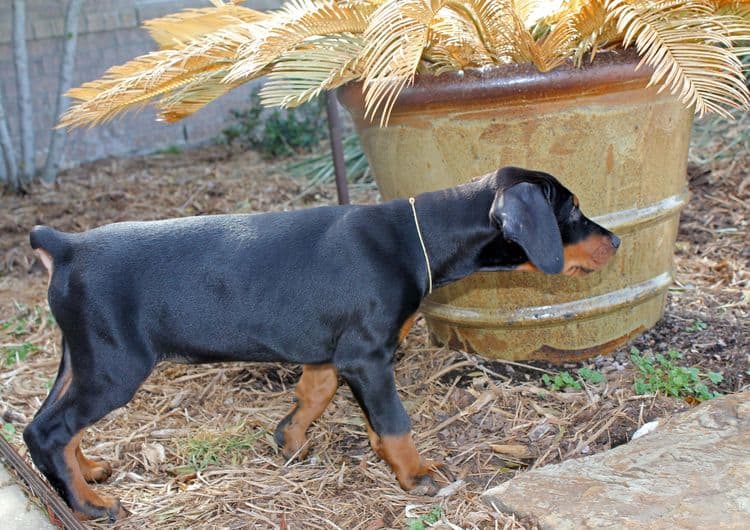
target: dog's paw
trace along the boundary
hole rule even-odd
[[[431,475],[422,475],[414,478],[414,487],[409,490],[409,493],[413,495],[428,496],[435,496],[439,490],[439,487]]]
[[[112,474],[112,467],[110,463],[105,461],[90,461],[90,466],[85,469],[81,468],[84,479],[88,482],[100,483],[106,481]]]

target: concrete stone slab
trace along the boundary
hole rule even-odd
[[[542,529],[635,528],[662,529],[695,528],[726,529],[750,529],[750,391],[714,399],[665,421],[652,433],[601,454],[548,466],[522,474],[483,495],[483,499],[505,512],[535,519]]]
[[[44,513],[36,506],[29,501],[21,487],[17,484],[4,467],[0,463],[0,526],[5,530],[51,530],[55,528]]]

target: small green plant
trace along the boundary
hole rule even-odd
[[[175,145],[171,145],[167,147],[157,151],[157,154],[174,155],[179,155],[183,153],[183,149],[180,147]]]
[[[228,143],[241,142],[260,152],[263,157],[268,158],[285,157],[300,153],[311,152],[327,135],[326,119],[321,98],[316,98],[294,110],[264,109],[260,103],[259,90],[251,92],[249,109],[243,110],[232,110],[232,115],[234,123],[223,131],[224,138]]]
[[[16,432],[15,426],[10,423],[3,423],[2,430],[2,435],[5,440],[9,442],[12,440]]]
[[[46,320],[48,324],[54,324],[54,319],[46,306],[38,305],[31,307],[24,304],[15,303],[15,308],[16,314],[10,318],[0,322],[0,330],[14,337],[19,337],[30,334]]]
[[[576,370],[578,378],[567,371],[561,372],[551,377],[547,374],[542,375],[542,380],[548,388],[553,391],[558,391],[563,389],[582,390],[582,381],[591,384],[598,384],[605,380],[603,374],[595,370],[585,367]]]
[[[186,458],[190,467],[196,471],[200,471],[211,465],[225,464],[238,465],[242,450],[252,448],[258,438],[265,432],[259,429],[253,432],[249,432],[243,423],[222,432],[200,432],[188,440],[186,446]]]
[[[553,391],[558,391],[567,388],[579,390],[582,389],[581,383],[572,375],[568,371],[564,371],[557,374],[556,373],[552,379],[547,373],[542,376],[542,380],[549,389]]]
[[[584,367],[583,367],[578,370],[577,371],[580,377],[584,379],[587,383],[596,384],[601,383],[604,379],[604,375],[600,372]]]
[[[409,519],[407,522],[408,526],[408,530],[425,530],[427,525],[431,525],[438,522],[442,516],[442,509],[439,505],[435,505],[430,512],[415,519]]]
[[[39,351],[39,347],[34,344],[29,342],[24,342],[19,344],[14,344],[0,347],[0,355],[4,360],[6,366],[11,366],[16,363],[22,361],[28,357],[28,355]]]
[[[695,367],[686,367],[678,365],[677,361],[682,358],[681,353],[673,349],[664,354],[658,354],[651,356],[645,356],[636,348],[631,348],[630,355],[631,361],[637,372],[634,384],[635,392],[640,395],[660,393],[670,396],[680,398],[692,397],[700,401],[708,400],[721,394],[710,390],[704,381],[705,377],[715,385],[724,380],[720,373],[712,372],[704,375]]]
[[[686,328],[686,332],[695,333],[701,331],[705,331],[709,327],[707,323],[698,318],[699,319],[695,319],[693,324]]]

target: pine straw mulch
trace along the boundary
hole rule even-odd
[[[342,387],[322,418],[309,430],[311,453],[303,462],[285,462],[271,438],[274,427],[291,407],[291,391],[300,373],[298,367],[273,364],[161,365],[127,407],[114,412],[89,430],[83,444],[88,454],[112,462],[115,472],[106,484],[94,486],[98,492],[119,497],[132,515],[117,528],[399,528],[439,507],[442,528],[525,528],[534,526],[483,504],[479,494],[524,470],[598,452],[625,442],[641,424],[688,407],[685,402],[660,396],[635,396],[626,349],[592,362],[607,378],[578,392],[549,392],[539,378],[560,368],[540,363],[505,363],[429,346],[425,326],[420,320],[398,352],[396,371],[400,393],[413,420],[418,449],[427,457],[445,462],[439,481],[445,488],[437,498],[413,496],[400,490],[386,465],[370,451],[361,414],[347,387]],[[0,343],[4,358],[24,347],[28,356],[24,360],[0,359],[0,405],[12,444],[25,454],[20,432],[46,395],[59,361],[59,333],[50,320],[44,301],[46,281],[25,243],[29,228],[40,221],[65,230],[82,230],[105,222],[221,212],[270,210],[333,203],[333,186],[320,187],[302,195],[303,185],[287,177],[280,166],[263,162],[255,154],[211,147],[176,156],[158,155],[127,160],[105,160],[66,172],[55,189],[34,188],[28,197],[0,196]],[[672,348],[683,352],[687,364],[722,372],[725,381],[712,389],[730,393],[747,387],[750,340],[746,324],[750,286],[748,244],[750,158],[729,172],[691,169],[692,199],[685,213],[677,248],[677,284],[671,292],[665,320],[633,343],[643,352],[662,352]],[[353,189],[354,202],[373,202],[377,197],[373,189]]]

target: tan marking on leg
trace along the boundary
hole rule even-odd
[[[405,321],[400,330],[399,335],[399,343],[403,342],[406,337],[413,326],[417,318],[417,314],[416,313],[410,317]]]
[[[98,507],[110,511],[117,507],[117,517],[127,516],[127,512],[119,506],[119,501],[113,498],[104,496],[100,496],[89,487],[81,471],[76,454],[84,431],[82,430],[77,433],[64,448],[63,453],[63,457],[69,473],[69,481],[67,485],[70,489],[76,498],[77,503],[83,507],[87,505],[94,507]],[[84,520],[89,517],[85,514],[76,511],[76,516],[80,519]]]
[[[420,456],[415,446],[411,433],[402,435],[390,436],[378,436],[379,455],[382,452],[382,457],[389,465],[396,475],[398,481],[403,489],[409,491],[416,487],[420,478],[426,476],[431,476],[436,466],[434,462],[423,460]]]
[[[103,482],[111,476],[112,472],[112,468],[110,462],[90,459],[85,456],[82,451],[80,445],[80,438],[79,440],[79,444],[76,448],[75,455],[84,479],[88,482]]]
[[[51,280],[54,270],[54,261],[52,256],[45,250],[41,248],[38,248],[33,251],[35,252],[46,269],[48,273],[48,288]]]
[[[375,432],[370,423],[369,420],[366,420],[366,424],[368,436],[371,446],[373,450],[381,459],[385,460],[382,446],[379,435]]]
[[[112,466],[107,462],[88,459],[82,452],[80,445],[80,441],[84,431],[80,431],[77,437],[79,442],[75,449],[75,455],[82,474],[84,478],[87,482],[102,482],[111,476],[112,472]],[[72,380],[72,370],[69,368],[62,373],[63,380],[59,395],[57,397],[57,401],[67,392]]]
[[[63,380],[59,395],[57,397],[56,401],[60,399],[67,391],[71,383],[72,379],[72,372],[68,366],[68,369],[62,374]]]
[[[283,454],[288,458],[300,451],[298,455],[303,459],[309,449],[303,447],[306,441],[306,431],[313,421],[320,417],[332,399],[338,387],[338,377],[337,372],[333,364],[325,364],[323,365],[304,365],[302,375],[295,389],[295,394],[298,400],[291,419],[283,429],[284,441]]]

